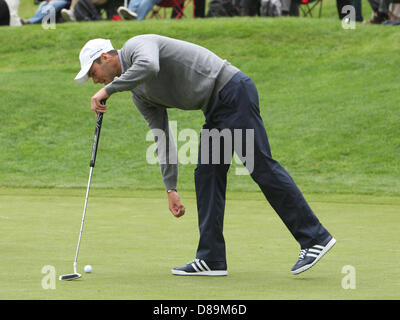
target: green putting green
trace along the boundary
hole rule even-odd
[[[0,299],[398,299],[400,273],[398,266],[400,255],[396,241],[397,233],[395,226],[400,223],[400,202],[397,198],[383,197],[331,195],[311,195],[307,198],[320,219],[337,239],[337,245],[310,270],[295,276],[290,273],[290,269],[297,259],[299,247],[288,231],[260,193],[228,193],[224,233],[227,246],[228,276],[219,278],[199,277],[181,277],[172,275],[170,269],[194,259],[198,236],[195,198],[193,192],[182,192],[181,197],[188,210],[184,217],[177,219],[169,212],[165,192],[159,191],[91,190],[78,263],[78,272],[83,274],[81,279],[68,282],[58,280],[59,275],[72,273],[82,213],[85,190],[39,189],[16,189],[2,188],[0,192],[0,233],[2,237],[2,260],[0,274],[7,275],[2,281]],[[83,267],[88,264],[92,265],[93,272],[85,275]]]

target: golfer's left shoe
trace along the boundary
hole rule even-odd
[[[196,259],[183,266],[174,268],[172,270],[172,274],[176,275],[191,276],[225,276],[228,274],[226,264],[225,262],[207,262],[200,259]]]
[[[337,241],[331,236],[326,239],[323,243],[315,245],[310,248],[302,249],[300,252],[298,260],[291,270],[291,274],[298,274],[307,270],[317,263],[334,245]]]

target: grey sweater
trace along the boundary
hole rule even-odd
[[[133,37],[126,42],[120,52],[122,74],[111,82],[105,88],[109,95],[122,91],[131,91],[134,103],[154,133],[161,131],[165,133],[165,141],[157,135],[157,152],[160,163],[164,184],[167,190],[176,188],[178,172],[177,166],[176,147],[169,130],[167,108],[177,108],[185,110],[201,110],[205,112],[213,104],[218,93],[225,85],[239,70],[207,49],[191,43],[157,35],[150,34]],[[166,141],[170,142],[167,146],[162,143]]]

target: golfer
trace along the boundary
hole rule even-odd
[[[165,139],[156,139],[157,149],[163,181],[168,195],[169,209],[176,218],[185,214],[185,208],[181,201],[177,191],[178,166],[176,159],[176,149],[168,123],[168,108],[178,108],[184,110],[201,110],[206,118],[200,140],[198,163],[194,173],[200,236],[195,260],[171,270],[174,275],[191,275],[222,276],[227,275],[227,267],[225,243],[223,235],[223,225],[227,174],[230,164],[224,156],[219,156],[220,162],[213,161],[215,154],[225,148],[225,138],[217,143],[209,134],[207,139],[203,139],[203,132],[220,132],[228,130],[232,132],[237,129],[253,131],[252,141],[242,140],[240,148],[244,151],[250,142],[253,149],[249,152],[253,165],[249,170],[252,178],[258,185],[268,201],[300,245],[300,253],[291,272],[297,274],[310,268],[337,242],[320,222],[307,203],[299,189],[286,170],[272,157],[266,131],[260,113],[257,89],[251,79],[237,68],[205,48],[191,43],[153,34],[134,36],[126,42],[121,50],[115,50],[109,40],[101,39],[89,40],[82,49],[79,56],[81,69],[74,79],[81,84],[91,78],[93,82],[106,85],[91,98],[91,108],[95,114],[106,111],[106,105],[100,102],[118,92],[130,90],[133,101],[153,132],[157,130],[165,133]],[[237,144],[232,143],[231,155]],[[204,149],[205,140],[210,144]],[[244,220],[247,213],[243,213]]]

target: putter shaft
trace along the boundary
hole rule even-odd
[[[77,273],[76,266],[77,268],[77,262],[79,251],[82,234],[85,218],[88,200],[90,188],[91,181],[93,169],[92,165],[90,168],[90,170],[89,177],[86,194],[84,207],[81,224],[80,232],[77,246],[75,258],[74,263],[74,273]]]

